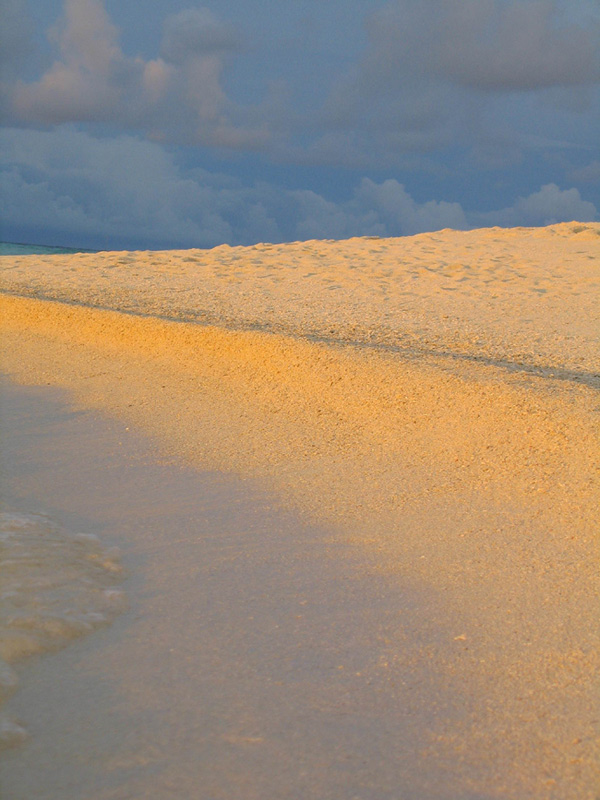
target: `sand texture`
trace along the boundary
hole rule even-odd
[[[250,479],[305,518],[362,551],[365,572],[419,587],[435,610],[436,638],[418,646],[420,632],[409,624],[387,640],[378,701],[363,711],[376,728],[378,703],[408,714],[397,698],[415,648],[432,663],[436,688],[409,713],[427,719],[427,743],[418,754],[424,775],[434,764],[448,764],[443,783],[423,798],[544,798],[596,800],[600,786],[598,723],[598,564],[600,432],[599,387],[600,225],[570,223],[542,229],[448,231],[395,240],[371,239],[159,253],[114,253],[2,258],[2,368],[17,381],[65,388],[82,408],[100,410],[151,436],[166,458]],[[394,797],[377,790],[378,754],[369,749],[365,797]],[[356,641],[364,642],[374,622],[354,618]],[[453,696],[453,712],[438,699]],[[401,790],[403,759],[396,777]]]
[[[74,301],[83,304],[185,320],[205,322],[238,329],[258,329],[334,341],[340,340],[391,348],[402,352],[439,353],[519,364],[551,370],[598,371],[598,349],[600,277],[598,266],[600,223],[565,223],[546,228],[492,229],[458,232],[449,230],[398,239],[359,238],[342,241],[312,241],[278,245],[157,252],[134,252],[2,258],[2,288],[19,294]]]

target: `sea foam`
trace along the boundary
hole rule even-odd
[[[104,548],[96,536],[68,531],[46,515],[34,513],[16,513],[5,511],[0,513],[0,574],[2,578],[0,593],[0,707],[16,689],[18,682],[13,666],[26,657],[62,648],[72,640],[108,623],[125,607],[125,596],[120,587],[124,575],[117,550]],[[0,748],[14,745],[25,738],[25,731],[20,725],[0,712]]]

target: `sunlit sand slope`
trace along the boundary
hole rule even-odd
[[[133,252],[2,258],[2,287],[11,291],[175,318],[350,341],[511,361],[552,369],[598,371],[596,344],[600,327],[598,300],[600,293],[600,223],[565,223],[544,228],[492,229],[458,232],[449,230],[398,239],[360,238],[343,241],[312,241],[278,245],[158,252]]]
[[[400,240],[357,240],[172,253],[131,253],[5,259],[4,287],[12,293],[1,298],[4,369],[23,381],[68,387],[82,404],[115,413],[158,438],[166,452],[197,464],[256,478],[308,515],[365,544],[365,558],[376,568],[426,584],[440,599],[448,647],[436,655],[441,674],[464,691],[465,717],[461,724],[432,721],[431,752],[454,757],[468,790],[489,797],[594,798],[598,783],[598,568],[600,429],[597,344],[600,267],[600,226],[572,224],[538,230],[443,232]]]

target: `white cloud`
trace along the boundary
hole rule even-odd
[[[126,56],[119,45],[119,31],[109,18],[102,0],[65,0],[63,18],[50,34],[61,55],[37,82],[30,83],[16,82],[12,92],[12,109],[19,119],[30,122],[55,125],[67,122],[104,122],[142,130],[154,138],[197,143],[212,146],[253,149],[264,144],[267,135],[265,126],[247,127],[234,121],[238,111],[227,98],[221,85],[223,70],[229,53],[237,48],[237,39],[231,27],[223,24],[207,9],[194,9],[166,18],[160,57],[146,61]]]
[[[123,90],[123,80],[118,80],[133,66],[124,59],[117,45],[117,30],[110,21],[101,3],[96,0],[65,0],[65,16],[62,25],[51,30],[51,38],[55,40],[62,57],[56,61],[37,83],[29,84],[17,84],[14,94],[14,105],[16,112],[24,118],[54,124],[68,119],[93,120],[105,117],[114,117],[120,104]]]
[[[401,184],[395,180],[389,179],[380,184],[364,178],[355,194],[354,203],[359,208],[369,211],[374,211],[388,230],[398,230],[402,233],[410,234],[445,228],[464,229],[468,227],[466,216],[460,204],[443,201],[428,201],[422,204],[417,204]]]
[[[575,188],[562,190],[555,184],[551,183],[543,186],[538,192],[533,193],[526,197],[519,197],[513,206],[501,210],[480,215],[480,224],[485,224],[507,226],[535,226],[546,225],[575,220],[583,222],[597,220],[598,212],[594,204],[581,198],[579,191]]]

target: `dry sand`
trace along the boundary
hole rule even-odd
[[[429,718],[427,740],[417,758],[423,775],[443,763],[444,785],[410,797],[596,798],[600,787],[598,740],[598,654],[599,390],[600,225],[571,223],[548,228],[435,233],[400,240],[364,239],[186,252],[3,257],[2,337],[4,370],[21,382],[66,388],[82,407],[101,410],[152,436],[170,458],[252,479],[305,517],[363,550],[365,572],[421,588],[434,604],[438,643],[421,646],[436,670],[430,705],[422,694],[415,713]],[[393,705],[419,634],[414,628],[389,642],[385,657],[386,686],[378,696]],[[403,759],[398,757],[398,795],[378,791],[377,773],[389,775],[389,750],[369,748],[363,772],[371,776],[363,797],[403,797]],[[352,611],[356,641],[367,642],[374,616]],[[318,787],[298,795],[299,773],[290,775],[287,797],[319,797]],[[363,715],[375,726],[382,709],[365,702]],[[462,714],[447,713],[439,698],[450,693]],[[341,784],[332,797],[351,797]],[[236,798],[260,796],[240,789]]]

